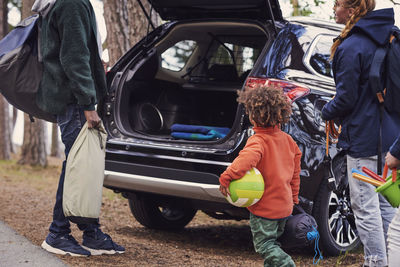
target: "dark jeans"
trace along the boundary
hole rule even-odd
[[[75,104],[67,105],[67,109],[65,113],[57,116],[57,122],[60,128],[61,134],[61,139],[65,146],[65,159],[62,166],[62,171],[60,176],[59,183],[56,195],[56,202],[54,207],[53,216],[53,221],[50,226],[49,231],[52,233],[59,235],[65,235],[71,232],[70,228],[70,224],[68,220],[64,215],[62,206],[63,192],[65,173],[66,161],[70,150],[73,144],[78,136],[80,131],[82,127],[85,123],[86,119],[82,108]],[[95,224],[78,224],[78,228],[84,232],[84,234],[89,234],[93,232],[100,227],[98,222]]]

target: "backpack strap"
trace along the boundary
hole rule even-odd
[[[377,96],[380,103],[384,101],[383,86],[382,76],[384,63],[388,49],[387,47],[378,47],[376,51],[372,61],[371,64],[369,76],[369,82],[372,90]]]
[[[384,111],[384,97],[386,90],[384,87],[384,82],[382,78],[384,63],[388,50],[388,46],[383,47],[378,47],[373,58],[370,69],[369,78],[369,82],[373,93],[377,96],[379,103],[379,130],[378,149],[377,153],[378,158],[377,163],[377,171],[378,175],[382,175],[382,123]]]
[[[381,102],[379,104],[379,119],[380,123],[379,130],[378,149],[377,162],[377,174],[380,175],[382,174],[382,125],[384,110],[384,104],[385,103]]]

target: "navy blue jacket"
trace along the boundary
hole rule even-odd
[[[393,144],[390,148],[390,153],[395,157],[398,159],[400,159],[400,135],[399,135],[395,142]]]
[[[340,44],[335,53],[332,66],[336,85],[336,95],[334,99],[325,105],[322,111],[322,118],[328,121],[339,117],[342,127],[342,132],[339,137],[338,147],[346,150],[349,155],[356,158],[377,155],[380,123],[379,120],[379,103],[376,96],[369,87],[369,73],[372,60],[375,52],[378,45],[384,45],[389,39],[391,30],[394,23],[394,14],[393,9],[389,8],[370,12],[356,23],[345,40]],[[384,152],[388,151],[400,131],[400,117],[396,114],[390,114],[385,111],[383,118],[382,129],[383,141],[382,150]]]

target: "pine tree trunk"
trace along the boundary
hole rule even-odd
[[[136,43],[142,39],[147,34],[148,28],[152,30],[144,13],[136,0],[104,0],[104,15],[107,31],[107,46],[109,53],[110,65],[112,65],[126,52]],[[158,16],[156,12],[152,11],[152,20],[155,27],[157,26]],[[146,1],[142,1],[148,15],[150,14],[150,4]]]
[[[9,130],[9,111],[8,107],[9,105],[2,95],[0,95],[0,160],[9,160],[11,156],[11,148],[10,143],[11,145]]]
[[[10,128],[9,104],[0,93],[0,160],[9,160],[10,158],[11,151]],[[6,35],[8,26],[7,17],[7,0],[0,0],[0,39]]]
[[[23,0],[22,3],[21,14],[21,20],[26,18],[34,14],[31,10],[32,7],[35,0]]]
[[[16,124],[18,113],[18,109],[17,109],[14,107],[12,107],[13,118],[12,119],[12,130],[13,130]]]
[[[13,117],[9,116],[8,123],[9,127],[8,134],[9,137],[8,138],[10,147],[10,151],[11,153],[15,153],[16,151],[14,145],[12,141],[12,136],[14,128],[13,121]],[[8,107],[9,109],[13,107],[9,105]],[[8,114],[10,113],[8,112],[7,112]]]
[[[8,1],[6,0],[0,0],[0,38],[3,38],[6,34],[8,30],[8,10],[7,5]]]
[[[24,113],[24,136],[20,159],[18,162],[20,164],[26,164],[42,166],[47,166],[46,140],[45,136],[46,126],[44,120],[35,119],[35,122],[31,122],[28,115]],[[33,14],[31,10],[34,0],[24,0],[22,4],[22,19],[23,19]]]
[[[21,155],[18,164],[29,164],[33,166],[40,166],[47,167],[47,157],[45,139],[45,121],[36,119],[33,123],[30,120],[29,115],[24,114],[24,137],[23,144],[21,150]]]
[[[12,118],[10,120],[10,139],[11,153],[15,153],[17,152],[15,146],[15,145],[12,141],[12,136],[15,129],[18,112],[18,111],[19,110],[12,106],[10,106],[12,109]]]
[[[54,157],[61,157],[61,152],[58,135],[58,127],[57,123],[53,123],[52,126],[52,133],[51,144],[51,148],[50,155]]]
[[[291,0],[291,1],[293,8],[293,16],[300,16],[300,9],[298,0]]]

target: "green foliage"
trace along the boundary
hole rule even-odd
[[[307,3],[307,6],[301,9],[300,12],[300,16],[309,16],[313,13],[312,12],[309,8],[309,6]]]
[[[312,14],[311,7],[312,6],[320,6],[326,3],[326,0],[313,0],[313,2],[311,6],[309,2],[302,1],[302,4],[299,4],[300,1],[295,1],[291,0],[291,4],[293,5],[293,11],[292,15],[295,16],[309,16]]]
[[[324,0],[314,0],[315,7],[316,6],[321,6],[319,5],[324,4],[327,2]]]

